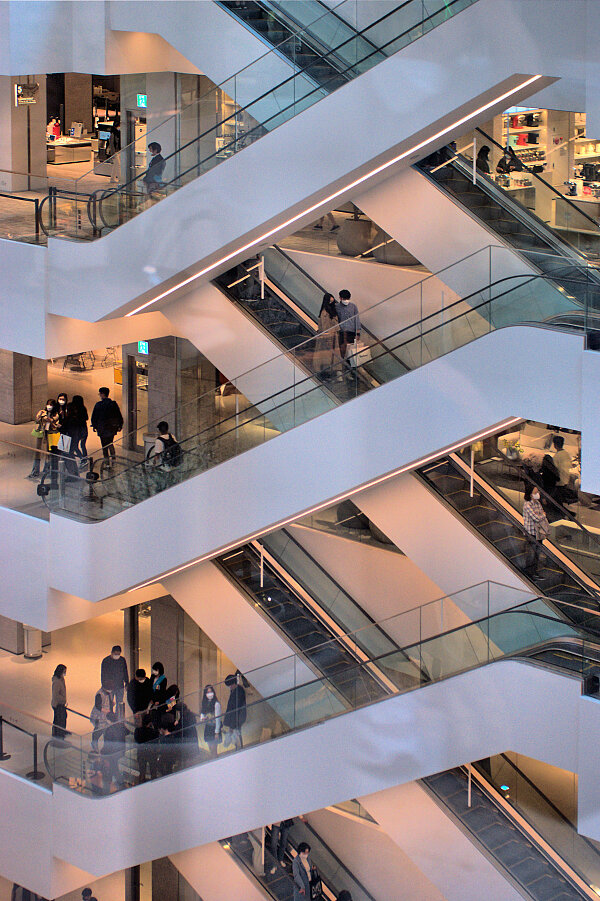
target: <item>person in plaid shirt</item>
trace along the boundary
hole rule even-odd
[[[527,534],[528,543],[525,572],[536,572],[538,567],[541,543],[547,536],[549,532],[549,524],[541,503],[539,490],[536,486],[526,485],[524,497],[523,514],[524,527]]]

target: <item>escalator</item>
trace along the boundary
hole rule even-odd
[[[541,550],[537,570],[533,571],[529,565],[529,543],[522,522],[508,506],[500,503],[495,491],[491,486],[487,487],[479,480],[475,481],[471,492],[469,468],[458,455],[454,454],[419,469],[416,473],[421,480],[476,531],[520,576],[535,585],[536,589],[547,597],[566,603],[573,621],[595,628],[593,624],[597,612],[600,608],[599,592],[585,579],[578,575],[575,567],[561,554],[556,553],[547,542]]]
[[[565,237],[574,232],[555,230],[532,210],[520,203],[491,176],[476,169],[474,175],[473,160],[449,148],[443,150],[420,161],[414,167],[458,204],[527,260],[533,269],[551,278],[559,288],[574,296],[580,304],[596,311],[600,310],[600,280],[595,269],[590,266],[587,257]],[[543,203],[539,201],[540,210],[547,207],[549,212],[552,202],[560,206],[560,212],[565,220],[577,223],[577,227],[595,230],[600,240],[600,231],[596,223],[579,210],[575,205],[532,171],[526,170],[539,196],[542,192],[553,195]],[[487,134],[477,129],[479,146],[486,144],[502,149]]]
[[[406,0],[357,32],[346,24],[335,11],[325,10],[319,22],[322,52],[316,48],[316,25],[307,37],[296,30],[285,44],[302,49],[300,60],[284,80],[267,90],[257,88],[254,96],[247,97],[248,85],[263,85],[271,61],[261,57],[180,112],[189,120],[204,121],[203,110],[223,94],[231,101],[224,116],[190,140],[180,140],[173,151],[164,155],[165,167],[159,189],[149,198],[143,182],[146,173],[135,170],[135,143],[123,148],[113,162],[120,167],[122,183],[87,195],[56,191],[40,204],[40,222],[45,235],[94,240],[132,219],[156,203],[225,161],[314,104],[473,4],[477,0],[445,0],[441,4],[433,0],[425,7],[422,0]],[[282,51],[278,47],[270,51],[274,60]],[[146,138],[153,140],[151,130]]]
[[[376,901],[309,823],[296,818],[291,827],[283,859],[285,869],[270,852],[271,828],[265,829],[265,861],[262,865],[261,843],[253,833],[244,833],[223,839],[221,844],[248,874],[250,878],[257,881],[270,898],[280,901],[293,901],[293,882],[291,874],[291,866],[300,842],[307,842],[311,848],[311,861],[317,869],[322,882],[323,892],[323,901],[336,901],[340,892],[344,889],[350,891],[353,901]]]
[[[556,610],[564,606],[562,602],[535,598],[438,634],[412,610],[398,616],[417,639],[410,644],[344,668],[342,690],[334,675],[312,677],[295,666],[306,659],[303,654],[262,667],[257,672],[264,685],[272,684],[268,666],[280,674],[282,664],[292,665],[292,686],[253,700],[246,707],[248,729],[244,730],[243,748],[239,750],[230,744],[221,750],[218,757],[252,748],[258,753],[258,746],[375,703],[386,703],[387,699],[481,667],[497,661],[522,657],[538,666],[581,679],[584,685],[599,672],[600,648],[597,635],[582,627],[568,623]],[[52,779],[70,789],[88,796],[95,794],[88,762],[94,757],[90,749],[91,734],[77,737],[77,741],[52,739],[44,750],[44,759]],[[161,766],[152,778],[158,778],[187,768],[211,763],[216,757],[208,749],[198,748],[196,738],[193,745],[185,743],[186,753],[168,754],[168,768]],[[577,673],[556,654],[554,662],[537,663],[535,656],[558,644],[567,643],[578,664]],[[139,775],[135,745],[126,745],[127,778],[117,789],[126,790],[144,780]],[[488,609],[491,585],[484,583],[465,590],[470,601],[481,609]],[[181,699],[192,716],[199,720],[201,692],[195,691]],[[145,752],[161,756],[165,745],[162,737],[145,743]],[[385,691],[372,694],[364,688],[371,683],[375,671],[386,675],[378,682]],[[196,734],[196,725],[181,725],[181,741]],[[217,697],[226,697],[226,685],[215,686]],[[375,635],[380,634],[380,626],[374,623],[370,628]],[[117,763],[122,764],[123,750],[115,753]],[[348,690],[352,679],[357,687],[353,692]],[[135,722],[125,721],[133,733]],[[77,781],[70,778],[74,772],[80,772]],[[249,684],[255,676],[248,671]],[[112,757],[103,753],[103,760]]]
[[[503,436],[499,436],[495,441],[488,443],[486,453],[483,448],[477,453],[473,452],[474,470],[478,478],[492,489],[514,510],[522,517],[525,486],[539,490],[542,505],[550,526],[550,536],[548,540],[582,572],[590,581],[594,590],[600,585],[600,539],[593,525],[599,503],[595,496],[584,494],[581,499],[578,492],[572,488],[556,488],[551,492],[544,490],[542,474],[537,471],[533,458],[528,461],[511,458],[499,447],[503,442]],[[462,460],[467,463],[468,447],[461,452]],[[583,522],[586,518],[592,522]]]
[[[321,369],[315,355],[315,339],[322,300],[326,291],[277,245],[264,251],[264,284],[261,284],[259,263],[255,260],[249,260],[218,277],[214,283],[285,349],[295,351],[294,358],[296,363],[341,401],[349,398],[348,383],[337,378],[342,370]],[[407,372],[409,368],[389,345],[384,345],[361,323],[361,340],[370,347],[369,359],[361,360],[361,367],[353,367],[352,374],[356,376],[350,388],[350,395],[355,396]]]
[[[218,4],[260,36],[265,42],[274,47],[296,67],[300,69],[318,85],[328,85],[330,90],[343,85],[350,77],[345,70],[343,55],[329,52],[346,38],[354,53],[353,41],[358,40],[356,31],[339,14],[349,7],[347,2],[340,3],[340,11],[331,10],[319,2],[292,4],[247,1],[241,4],[233,0],[218,0]],[[364,39],[364,50],[377,50],[375,45]]]
[[[521,829],[507,811],[495,802],[488,783],[482,778],[472,780],[470,788],[471,803],[469,807],[468,775],[465,768],[456,768],[421,780],[421,784],[443,809],[451,814],[467,832],[470,838],[490,856],[500,870],[530,898],[536,901],[575,901],[579,899],[592,897],[591,889],[588,893],[576,882],[569,866],[565,867],[563,862],[547,855],[525,830]]]
[[[227,386],[236,397],[234,406],[222,405],[222,387],[162,416],[171,423],[182,422],[191,410],[191,421],[196,423],[198,408],[214,409],[206,424],[179,438],[182,452],[181,464],[164,478],[157,478],[157,473],[137,451],[125,449],[132,436],[124,436],[118,449],[119,462],[98,482],[78,480],[69,481],[62,469],[58,478],[45,478],[37,490],[52,511],[90,521],[104,519],[203,472],[290,429],[300,425],[463,346],[499,328],[524,324],[536,324],[578,333],[591,331],[589,311],[573,296],[580,281],[569,279],[572,295],[558,289],[551,277],[519,275],[502,279],[430,315],[381,339],[361,334],[365,347],[350,356],[347,374],[331,378],[335,373],[317,371],[314,363],[319,337],[308,338],[283,354],[241,375]],[[291,319],[289,299],[277,294],[277,310],[260,299],[260,285],[254,284],[251,297],[241,300],[270,333],[285,321],[293,333],[298,319]],[[294,264],[294,297],[303,296],[297,287],[299,276],[310,286],[311,312],[322,296],[320,287]],[[235,269],[235,277],[224,286],[240,292],[248,280]],[[401,302],[402,292],[377,305],[384,316],[384,304]],[[100,455],[89,458],[91,467],[102,464]],[[242,395],[241,391],[253,390],[250,400]],[[298,336],[288,334],[289,344],[294,344]],[[266,393],[265,386],[276,384],[275,390]],[[329,331],[335,341],[337,329]]]
[[[387,696],[390,689],[401,686],[405,679],[390,679],[388,674],[368,662],[386,653],[401,652],[397,645],[328,574],[286,530],[280,530],[217,558],[216,563],[238,587],[252,604],[282,633],[294,650],[298,652],[316,674],[326,677],[347,703],[364,704]],[[360,679],[356,679],[356,662],[365,663]]]

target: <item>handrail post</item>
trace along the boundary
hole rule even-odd
[[[3,718],[0,714],[0,760],[6,760],[10,759],[11,755],[4,752],[3,745]]]
[[[40,224],[39,221],[39,199],[35,198],[34,206],[35,222],[35,229],[36,241],[40,240],[39,239]]]
[[[33,770],[26,774],[27,778],[33,781],[37,781],[44,778],[44,773],[38,770],[38,737],[37,733],[32,734],[33,744]]]

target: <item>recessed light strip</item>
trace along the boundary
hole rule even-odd
[[[259,237],[244,245],[193,275],[175,285],[128,313],[125,317],[130,317],[161,300],[240,254],[252,248],[311,213],[321,208],[348,191],[353,189],[369,179],[460,126],[487,110],[493,106],[541,79],[543,75],[537,75],[528,79],[509,91],[495,98],[471,113],[457,120],[450,125],[388,161],[373,169],[364,175],[268,231]]]
[[[522,421],[522,417],[512,417],[483,431],[470,436],[424,457],[403,466],[395,470],[327,500],[304,511],[293,515],[265,529],[261,529],[242,539],[237,540],[215,551],[207,553],[183,565],[149,580],[128,590],[128,593],[139,590],[183,571],[224,553],[276,529],[280,529],[302,517],[310,515],[377,485],[446,455]]]

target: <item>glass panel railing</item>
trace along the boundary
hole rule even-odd
[[[597,235],[600,252],[600,230],[594,222],[570,200],[523,163],[509,149],[503,148],[486,134],[475,129],[476,140],[462,145],[458,152],[449,146],[420,162],[417,166],[491,229],[497,232],[505,242],[521,250],[536,250],[567,255],[572,254],[572,266],[585,262],[591,236]]]
[[[577,797],[576,775],[544,765],[518,754],[508,753],[477,762],[475,766],[484,778],[551,846],[557,853],[590,887],[600,885],[600,845],[578,834],[576,825]],[[546,794],[546,789],[552,793],[554,800]]]
[[[577,567],[600,584],[600,535],[594,528],[583,523],[580,518],[584,509],[579,502],[578,484],[580,479],[580,466],[572,461],[571,485],[559,486],[556,470],[552,463],[553,448],[527,448],[526,444],[521,445],[518,439],[521,429],[497,436],[493,444],[472,446],[461,451],[464,459],[469,464],[472,450],[475,471],[501,495],[511,508],[522,516],[526,487],[539,490],[542,507],[549,523],[549,541]],[[546,429],[547,436],[551,439],[553,432]],[[539,446],[543,440],[539,438],[535,441]],[[545,480],[549,489],[543,487]],[[550,488],[549,480],[555,484]]]
[[[482,484],[476,476],[471,486],[470,467],[455,454],[428,464],[417,471],[419,477],[451,507],[483,540],[491,545],[507,564],[535,586],[539,592],[557,601],[566,600],[575,606],[568,618],[584,626],[595,620],[598,603],[598,592],[594,585],[547,541],[534,540],[526,529],[522,519]]]
[[[305,550],[286,530],[280,530],[261,538],[261,544],[271,556],[318,604],[335,622],[347,632],[355,632],[371,625],[373,621],[356,602]],[[395,649],[396,645],[385,633],[368,629],[366,634],[369,644],[362,649],[371,656],[376,657]]]
[[[311,24],[310,35],[299,29],[275,48],[198,99],[196,103],[177,114],[189,117],[197,110],[202,133],[152,157],[152,165],[148,167],[137,142],[129,144],[108,160],[118,182],[90,198],[87,185],[94,170],[79,178],[76,189],[88,204],[88,222],[83,231],[76,215],[47,217],[47,234],[72,237],[96,237],[102,229],[118,227],[173,192],[216,166],[354,78],[472,4],[477,0],[447,0],[443,6],[425,4],[420,0],[407,0],[395,9],[351,35],[338,14],[343,4],[334,11],[326,10],[319,21]],[[313,43],[318,33],[323,42],[331,42],[315,62],[304,61],[282,82],[265,92],[263,86],[272,82],[272,61],[282,54],[294,58],[304,37]],[[146,134],[147,147],[161,143],[165,122]],[[65,214],[69,205],[65,199]]]
[[[596,238],[598,243],[597,251],[600,251],[600,229],[596,221],[586,214],[575,201],[547,182],[536,170],[535,160],[528,162],[521,160],[512,147],[503,147],[488,134],[480,129],[475,129],[476,143],[460,152],[472,162],[474,148],[489,147],[489,178],[509,197],[511,202],[520,206],[532,214],[552,232],[558,241],[569,244],[586,257],[591,238]]]
[[[290,685],[274,694],[267,694],[272,679],[268,666],[247,675],[248,697],[237,707],[230,706],[222,721],[203,717],[199,693],[169,701],[161,708],[149,713],[142,732],[134,721],[126,720],[111,732],[106,731],[98,754],[105,775],[100,792],[88,775],[83,784],[70,782],[72,771],[82,770],[82,756],[89,767],[92,734],[74,744],[68,740],[52,739],[52,753],[47,755],[53,779],[88,794],[107,793],[134,785],[149,778],[157,778],[275,738],[380,700],[515,654],[528,656],[556,642],[572,642],[579,664],[578,674],[583,678],[591,661],[597,667],[598,645],[588,640],[585,631],[561,621],[543,601],[534,600],[425,639],[420,628],[416,633],[417,642],[347,670],[345,692],[327,676],[315,679],[297,657],[274,665],[287,668]],[[374,672],[386,673],[387,689],[374,695],[365,688]],[[400,626],[406,613],[378,625],[390,633]],[[487,607],[487,584],[480,586],[480,607]],[[459,610],[460,593],[445,600]],[[215,686],[217,699],[225,695],[225,685]],[[210,733],[202,727],[210,722]],[[278,685],[284,685],[278,672]]]
[[[312,375],[313,360],[318,359],[323,338],[340,347],[340,330],[336,326],[230,382],[234,404],[216,405],[210,424],[180,438],[180,454],[174,466],[155,458],[144,460],[140,451],[128,450],[121,438],[115,457],[105,448],[106,458],[91,455],[86,479],[67,479],[67,460],[63,467],[65,479],[49,488],[45,498],[51,510],[91,520],[106,518],[131,505],[137,503],[314,418],[397,377],[501,327],[527,323],[584,330],[588,314],[575,297],[558,290],[551,278],[529,275],[506,277],[473,295],[442,308],[417,323],[389,334],[382,340],[363,341],[356,351],[352,345],[344,360]],[[199,398],[177,411],[183,418],[188,410],[190,422],[198,422]],[[413,291],[415,306],[424,287],[420,283],[395,297],[410,298]],[[223,399],[221,388],[209,395],[210,405]],[[575,283],[580,296],[584,296],[588,286],[583,281]],[[248,393],[262,399],[252,404],[244,398]],[[93,492],[82,490],[93,480]],[[269,386],[278,385],[278,391],[268,393]],[[167,422],[178,418],[166,415]]]

